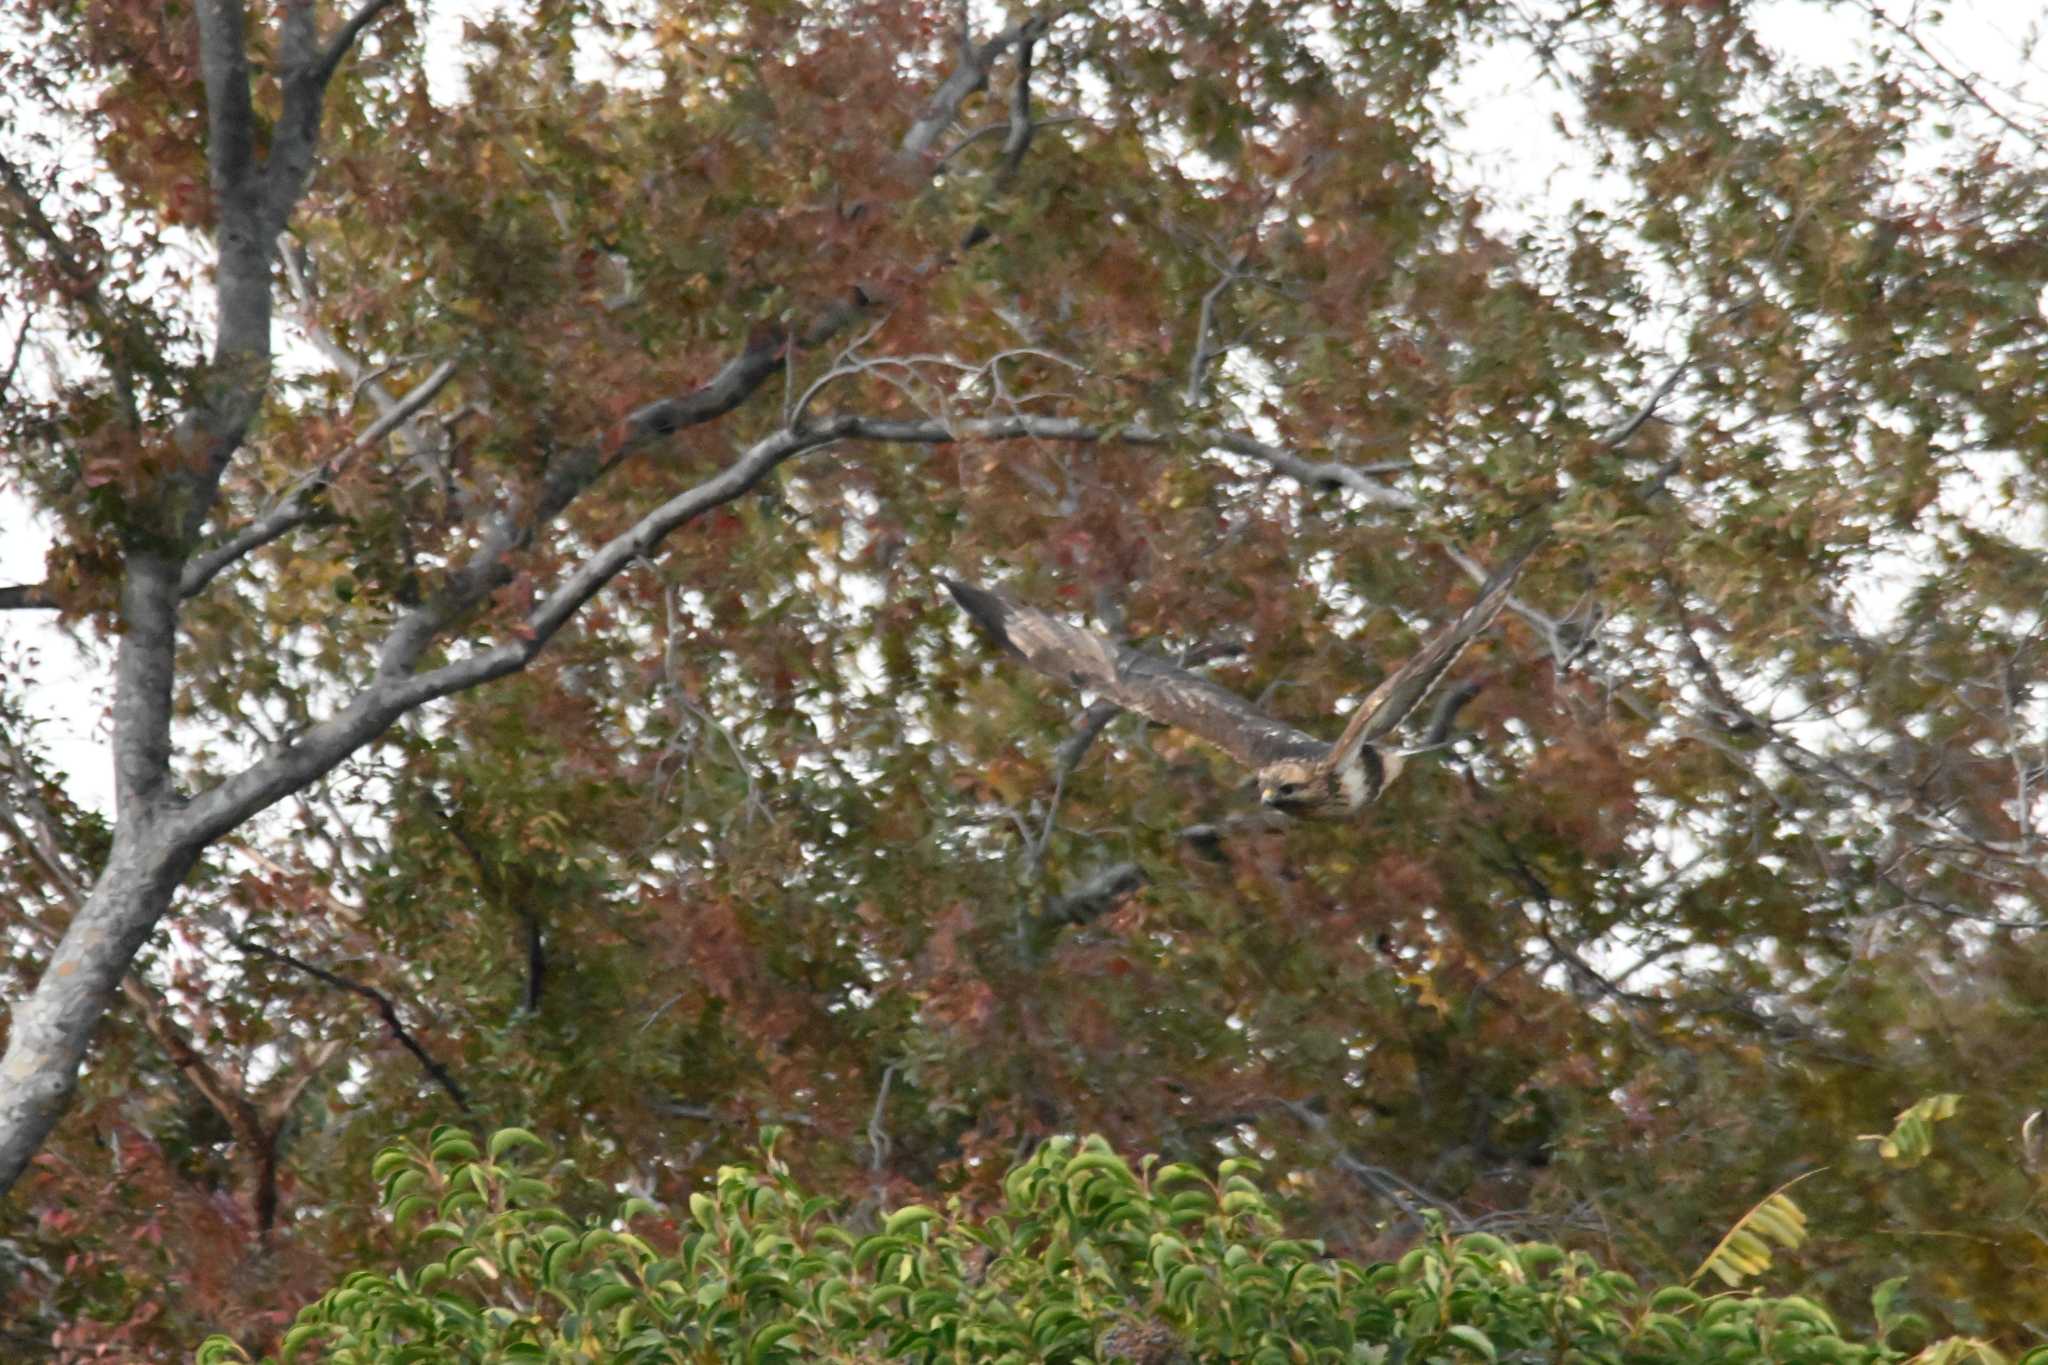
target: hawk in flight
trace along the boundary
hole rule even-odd
[[[1262,712],[1240,696],[1198,675],[991,591],[949,578],[943,580],[955,600],[990,636],[1042,674],[1097,695],[1158,722],[1190,731],[1256,771],[1263,803],[1298,818],[1342,818],[1373,802],[1401,770],[1405,755],[1381,744],[1421,703],[1473,639],[1497,618],[1523,565],[1542,540],[1541,535],[1519,550],[1486,581],[1475,604],[1367,695],[1334,744],[1328,744]]]

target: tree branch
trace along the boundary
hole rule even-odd
[[[276,540],[317,515],[314,503],[345,467],[352,455],[382,439],[425,407],[459,371],[455,361],[446,361],[379,417],[372,425],[315,468],[300,476],[271,507],[220,545],[187,562],[181,576],[180,598],[196,596],[223,570],[254,551]]]
[[[1405,511],[1425,511],[1426,505],[1406,493],[1373,482],[1365,469],[1333,462],[1312,462],[1240,432],[1219,428],[1158,429],[1141,424],[1097,425],[1070,418],[1025,414],[952,420],[838,417],[843,438],[917,444],[946,444],[963,440],[994,440],[1024,438],[1077,443],[1123,442],[1144,446],[1192,445],[1248,457],[1311,488],[1342,487],[1375,504]],[[1406,465],[1372,466],[1377,472],[1391,472]]]
[[[240,0],[200,0],[197,10],[200,33],[201,74],[207,94],[209,132],[207,150],[215,191],[225,196],[243,194],[254,168],[253,113],[245,45],[246,17]]]
[[[512,638],[420,673],[419,662],[449,626],[476,610],[512,573],[509,560],[580,493],[626,456],[687,425],[708,421],[739,405],[779,368],[789,346],[830,335],[869,302],[859,290],[800,337],[766,326],[700,391],[639,409],[600,440],[550,460],[531,510],[503,509],[481,528],[472,553],[424,606],[405,615],[386,639],[372,684],[293,742],[191,800],[174,799],[168,772],[173,650],[186,561],[217,499],[221,480],[270,387],[274,244],[310,174],[320,118],[320,90],[339,48],[314,49],[312,0],[287,0],[279,50],[285,105],[259,166],[243,0],[199,0],[199,67],[207,98],[209,172],[215,210],[214,347],[197,399],[176,429],[181,455],[142,511],[125,549],[114,710],[118,813],[113,843],[88,899],[58,943],[36,987],[16,1002],[0,1067],[0,1190],[11,1188],[71,1100],[90,1040],[120,981],[202,849],[262,808],[312,783],[416,706],[521,669],[612,578],[681,525],[750,489],[788,458],[856,433],[851,420],[779,430],[757,442],[724,470],[657,508],[592,555],[529,613]],[[901,156],[920,161],[998,54],[1034,30],[1029,19],[979,47],[963,42],[966,64],[946,81],[901,145]],[[366,4],[335,39],[353,38],[383,7]],[[288,513],[235,543],[241,554],[289,520]],[[223,567],[208,559],[193,574],[197,586]],[[38,595],[32,584],[10,595],[25,605]]]
[[[1096,701],[1085,710],[1076,725],[1075,732],[1058,746],[1054,755],[1055,774],[1053,786],[1037,836],[1033,838],[1027,834],[1024,879],[1027,885],[1036,883],[1042,871],[1044,857],[1057,824],[1058,812],[1066,783],[1094,741],[1123,708],[1112,702]]]
[[[514,638],[418,674],[407,669],[432,640],[432,632],[422,624],[448,608],[429,606],[398,624],[384,646],[384,664],[376,679],[341,710],[306,730],[296,741],[192,799],[175,814],[175,836],[201,848],[275,800],[314,781],[411,710],[427,702],[515,672],[529,663],[585,603],[631,563],[651,553],[669,534],[700,515],[745,493],[788,459],[841,438],[840,423],[806,431],[778,431],[761,440],[718,474],[669,500],[596,551],[533,608],[516,628]],[[494,572],[502,566],[494,562],[484,566]]]
[[[1025,23],[1019,40],[1015,76],[1010,97],[1007,131],[998,170],[993,182],[994,189],[1000,191],[1008,186],[1017,173],[1035,135],[1036,125],[1032,119],[1030,84],[1035,44],[1047,26],[1046,21],[1035,20]]]
[[[1954,70],[1931,49],[1915,27],[1900,22],[1887,13],[1873,0],[1861,0],[1860,7],[1881,25],[1897,33],[1913,46],[1928,63],[1968,99],[2009,130],[2040,149],[2048,149],[2048,140],[2044,140],[2039,130],[2025,126],[1994,105],[1977,87],[1977,82],[1968,75]]]
[[[1421,501],[1405,493],[1372,481],[1371,474],[1392,472],[1411,467],[1405,463],[1357,467],[1334,461],[1310,461],[1240,433],[1218,431],[1203,434],[1214,447],[1263,462],[1275,471],[1314,491],[1342,488],[1371,503],[1403,511],[1417,512],[1429,510]]]
[[[226,1124],[238,1148],[238,1156],[248,1171],[250,1208],[259,1231],[267,1232],[274,1224],[277,1205],[275,1148],[277,1123],[267,1123],[241,1087],[214,1066],[172,1016],[167,1002],[139,976],[129,971],[120,986],[146,1029],[172,1064]],[[87,902],[87,891],[66,866],[59,823],[36,789],[32,772],[25,758],[0,731],[0,755],[5,757],[13,786],[32,817],[34,833],[23,830],[6,804],[0,804],[0,830],[34,863],[61,903],[77,918]],[[21,922],[48,946],[54,934],[38,921],[24,917]],[[313,1077],[310,1071],[288,1088],[293,1101]]]
[[[234,938],[235,945],[244,951],[302,972],[331,986],[360,996],[375,1004],[392,1037],[408,1050],[432,1079],[444,1090],[465,1113],[470,1109],[464,1092],[448,1071],[430,1056],[404,1027],[390,998],[373,988],[306,962],[290,954],[259,944],[245,935]]]
[[[1204,383],[1209,365],[1227,348],[1212,345],[1215,309],[1223,294],[1239,281],[1246,260],[1241,256],[1203,296],[1198,313],[1195,347],[1190,361],[1188,377],[1183,397],[1186,405],[1192,409],[1201,406]]]
[[[987,88],[989,73],[996,59],[1009,47],[1042,36],[1052,19],[1034,16],[1011,26],[978,46],[964,28],[959,37],[959,64],[941,83],[899,144],[898,157],[905,162],[914,162],[924,157],[956,119],[960,107],[970,96]]]
[[[24,315],[22,326],[11,349],[9,360],[4,370],[0,370],[0,397],[4,397],[11,388],[26,349],[26,344],[34,329],[35,311],[31,307]]]
[[[138,546],[129,547],[119,600],[122,633],[114,664],[113,742],[116,784],[115,805],[118,824],[141,839],[169,795],[178,565],[173,557]]]
[[[1467,679],[1445,690],[1436,704],[1429,724],[1419,747],[1426,750],[1442,747],[1450,742],[1457,715],[1484,687],[1478,680]]]
[[[391,6],[394,0],[365,0],[328,42],[311,74],[316,81],[323,87],[329,82],[344,57],[364,30],[383,12]]]
[[[82,263],[74,246],[51,219],[20,168],[0,154],[0,186],[15,203],[35,239],[41,242],[65,277],[66,296],[82,308],[100,342],[100,353],[106,362],[125,417],[131,426],[138,422],[131,351],[135,346],[134,328],[116,319],[100,288],[97,274]],[[28,335],[26,321],[14,355],[17,362]]]
[[[1453,1201],[1415,1185],[1391,1170],[1363,1161],[1331,1135],[1329,1119],[1309,1104],[1295,1100],[1277,1099],[1272,1102],[1295,1118],[1331,1147],[1336,1165],[1390,1203],[1420,1228],[1428,1230],[1420,1215],[1420,1209],[1432,1207],[1440,1210],[1452,1230],[1463,1231],[1475,1226],[1471,1218]]]
[[[58,610],[59,604],[47,583],[0,585],[0,610]]]
[[[512,888],[467,828],[458,812],[440,806],[430,795],[429,799],[463,851],[477,877],[478,887],[486,899],[511,912],[521,923],[527,964],[527,975],[522,1007],[524,1014],[536,1013],[541,1001],[546,969],[546,953],[540,918],[529,903]]]

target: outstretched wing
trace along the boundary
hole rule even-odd
[[[1257,710],[1241,697],[1197,675],[1012,600],[998,593],[948,578],[943,580],[952,596],[991,637],[1046,676],[1093,693],[1158,722],[1184,729],[1220,748],[1247,766],[1258,767],[1284,757],[1315,759],[1326,753],[1328,745]]]
[[[1330,754],[1330,763],[1339,768],[1356,759],[1362,748],[1392,732],[1422,702],[1469,644],[1493,622],[1505,605],[1521,569],[1546,536],[1538,534],[1499,567],[1484,584],[1477,600],[1456,622],[1433,638],[1414,656],[1380,684],[1356,710]]]

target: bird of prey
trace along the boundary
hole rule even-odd
[[[1256,770],[1263,804],[1290,815],[1309,818],[1343,818],[1374,802],[1400,771],[1406,756],[1381,744],[1427,696],[1463,651],[1499,614],[1524,563],[1541,542],[1540,535],[1519,550],[1488,579],[1472,606],[1372,691],[1353,714],[1339,739],[1331,745],[1268,715],[1233,692],[1181,668],[991,591],[949,578],[943,580],[957,603],[999,644],[1048,677],[1088,691],[1163,724],[1185,729]]]

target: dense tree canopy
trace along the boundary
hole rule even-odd
[[[1852,2],[1828,8],[1875,56],[1820,68],[1773,50],[1740,0],[1135,3],[1037,8],[901,0],[504,3],[433,30],[421,5],[9,2],[0,7],[0,492],[53,531],[41,580],[0,586],[11,620],[55,620],[104,663],[113,806],[96,809],[36,721],[42,657],[11,647],[0,682],[0,891],[9,1027],[0,1080],[6,1350],[174,1356],[217,1328],[257,1351],[341,1268],[375,1262],[388,1235],[362,1174],[383,1143],[449,1123],[532,1128],[565,1155],[559,1198],[580,1216],[637,1189],[676,1205],[773,1121],[804,1180],[872,1210],[942,1193],[992,1207],[1004,1172],[1050,1134],[1088,1131],[1180,1161],[1259,1154],[1291,1228],[1360,1259],[1408,1246],[1432,1205],[1452,1228],[1584,1245],[1656,1279],[1683,1278],[1740,1216],[1789,1178],[1822,1234],[1774,1267],[1775,1287],[1856,1305],[1894,1275],[1935,1324],[2020,1346],[2048,1328],[2048,1257],[2026,1118],[2048,1092],[2042,506],[2048,470],[2048,122],[1943,54],[1935,27]],[[1454,742],[1351,823],[1270,821],[1221,755],[1045,681],[977,638],[939,586],[954,573],[1179,659],[1319,735],[1458,609],[1533,519],[1552,528],[1501,625],[1463,661]],[[1514,228],[1455,155],[1459,80],[1506,52],[1549,91],[1594,180],[1584,200]],[[1861,1139],[1936,1091],[1962,1097],[1916,1165]]]

